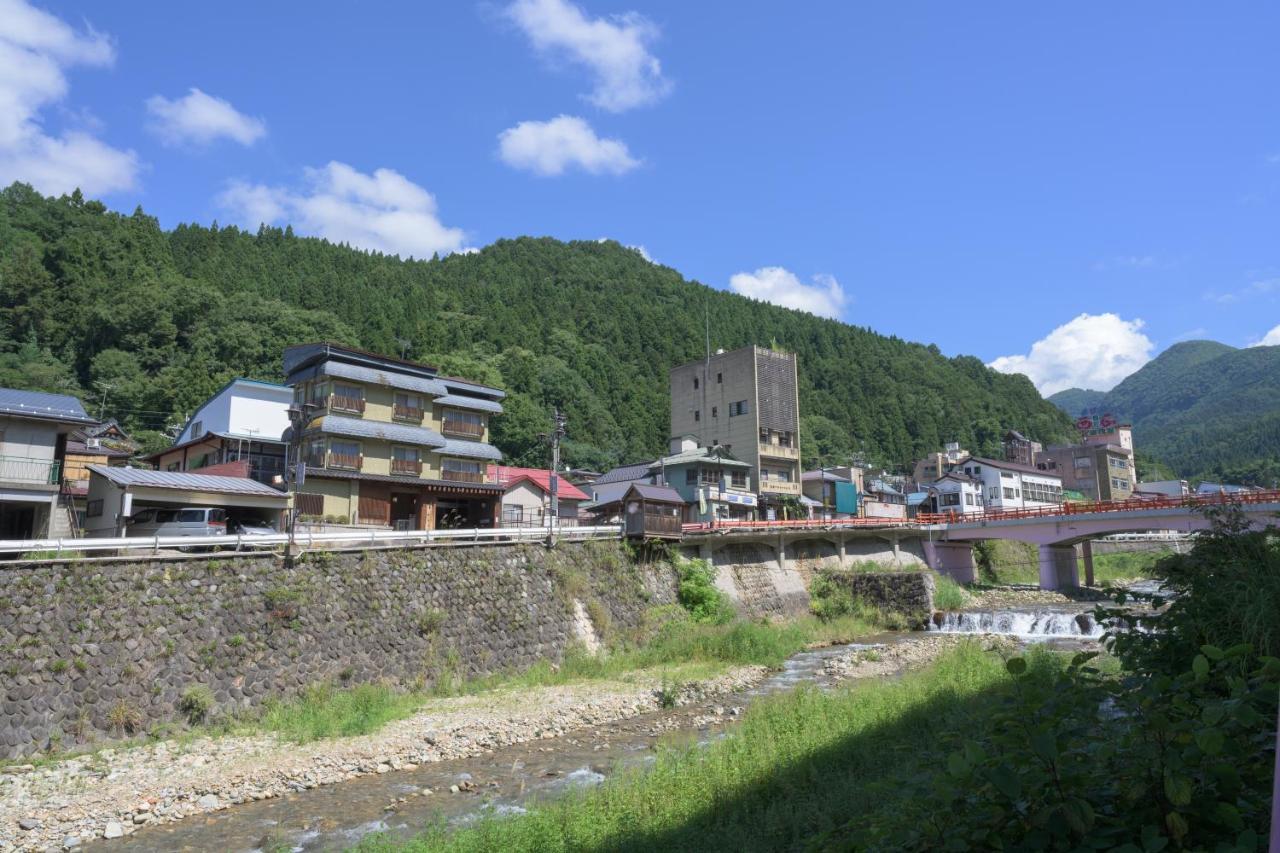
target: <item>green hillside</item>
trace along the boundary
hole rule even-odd
[[[1105,394],[1098,394],[1091,404],[1133,422],[1137,447],[1172,466],[1181,476],[1247,482],[1271,485],[1280,480],[1280,347],[1257,347],[1238,349],[1208,340],[1177,343]],[[1069,414],[1078,413],[1082,398],[1076,388],[1049,397]]]
[[[17,183],[0,194],[0,384],[80,392],[93,412],[115,415],[134,430],[157,430],[180,418],[233,375],[279,381],[281,348],[290,343],[325,338],[435,363],[444,371],[498,384],[512,392],[504,416],[495,422],[494,441],[517,463],[543,463],[546,455],[538,440],[554,404],[567,409],[571,439],[564,455],[571,464],[596,467],[659,453],[668,437],[668,368],[702,355],[705,312],[709,312],[713,346],[774,345],[799,353],[806,463],[843,461],[857,451],[884,463],[904,463],[953,439],[980,450],[993,451],[1004,428],[1016,427],[1046,441],[1066,436],[1070,420],[1040,397],[1026,377],[997,374],[972,357],[945,358],[937,349],[705,287],[616,243],[524,238],[499,241],[479,252],[426,261],[403,261],[265,227],[255,234],[236,229],[185,225],[167,233],[140,210],[126,217],[77,196],[50,200]]]

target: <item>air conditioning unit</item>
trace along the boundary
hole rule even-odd
[[[96,437],[87,439],[85,443],[87,449],[97,449],[101,448],[101,439]]]

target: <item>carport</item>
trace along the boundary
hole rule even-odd
[[[126,535],[126,520],[146,508],[157,507],[166,508],[205,507],[226,509],[228,519],[265,522],[281,530],[288,503],[288,495],[270,486],[248,478],[89,465],[90,477],[86,504],[85,535],[91,537],[112,537]]]

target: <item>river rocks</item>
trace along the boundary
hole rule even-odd
[[[619,721],[660,710],[658,675],[641,673],[627,682],[595,682],[544,688],[511,689],[429,702],[417,715],[387,725],[374,735],[295,744],[264,735],[166,741],[128,749],[106,750],[0,777],[0,851],[57,849],[69,837],[88,839],[104,835],[103,827],[116,822],[125,836],[237,803],[268,799],[379,772],[414,769],[427,763],[472,756],[507,745],[537,740],[543,732],[568,732]],[[746,689],[766,675],[763,667],[743,667],[704,682],[680,685],[675,704],[686,705]],[[458,794],[477,793],[483,788],[472,779],[459,777]],[[431,788],[422,788],[421,796],[433,795]],[[20,829],[25,820],[32,828]]]
[[[32,818],[23,818],[18,821],[19,828],[24,831],[30,831],[39,828],[41,824],[39,820]]]
[[[118,821],[109,821],[106,825],[103,834],[104,838],[108,839],[121,838],[124,834],[124,826]]]

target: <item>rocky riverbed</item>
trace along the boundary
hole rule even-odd
[[[1010,654],[1017,648],[1017,642],[1011,638],[992,635],[967,636],[957,635],[914,636],[911,641],[874,648],[856,650],[824,662],[824,673],[833,680],[840,681],[891,676],[906,671],[919,668],[931,663],[948,650],[964,642],[981,641],[986,648]]]
[[[674,691],[655,673],[636,674],[629,680],[495,691],[479,695],[431,701],[412,717],[389,724],[373,735],[296,744],[268,735],[203,738],[115,750],[108,749],[44,766],[12,765],[0,771],[0,852],[73,849],[93,839],[123,837],[145,827],[369,775],[414,769],[420,764],[477,755],[511,744],[555,738],[570,731],[638,716],[674,704],[678,707],[745,690],[760,682],[768,672],[762,667],[741,667],[707,680],[679,685]]]

